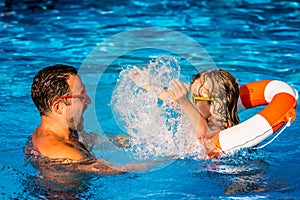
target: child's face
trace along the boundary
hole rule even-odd
[[[196,80],[195,80],[191,86],[191,92],[195,95],[193,96],[205,97],[209,97],[208,91],[205,87],[206,85],[204,81],[199,78]],[[200,112],[203,117],[207,119],[211,114],[210,111],[210,106],[209,101],[196,101],[195,106],[199,112]]]

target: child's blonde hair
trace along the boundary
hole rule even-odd
[[[192,85],[196,80],[200,79],[202,85],[198,88],[205,87],[209,94],[209,97],[214,98],[219,98],[221,99],[214,100],[209,102],[211,106],[210,113],[211,111],[211,116],[208,120],[208,125],[211,130],[215,130],[219,129],[222,130],[234,126],[240,122],[237,111],[237,103],[239,96],[239,87],[237,82],[235,78],[227,71],[220,69],[218,70],[206,70],[196,75],[195,74],[193,78]]]

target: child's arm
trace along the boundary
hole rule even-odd
[[[207,121],[203,116],[191,102],[188,98],[189,89],[182,83],[178,80],[172,80],[170,84],[168,91],[173,100],[174,101],[179,104],[179,105],[191,123],[198,136],[203,136],[207,133],[208,127]]]

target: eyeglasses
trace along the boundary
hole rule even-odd
[[[86,90],[85,88],[82,94],[78,94],[63,96],[58,97],[52,102],[51,106],[53,106],[55,102],[61,99],[74,98],[78,98],[83,102],[86,104],[88,103],[87,99],[88,99],[86,92]]]
[[[226,103],[226,99],[222,99],[218,97],[205,97],[195,96],[191,91],[189,94],[189,98],[191,102],[195,105],[196,103],[196,101],[221,101],[225,103]]]

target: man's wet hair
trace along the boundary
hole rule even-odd
[[[42,69],[36,75],[33,80],[31,91],[31,96],[34,103],[41,115],[47,115],[51,110],[51,105],[54,100],[59,97],[65,95],[69,95],[71,91],[67,82],[67,81],[71,75],[77,75],[78,73],[77,69],[72,66],[61,64],[55,64]]]

